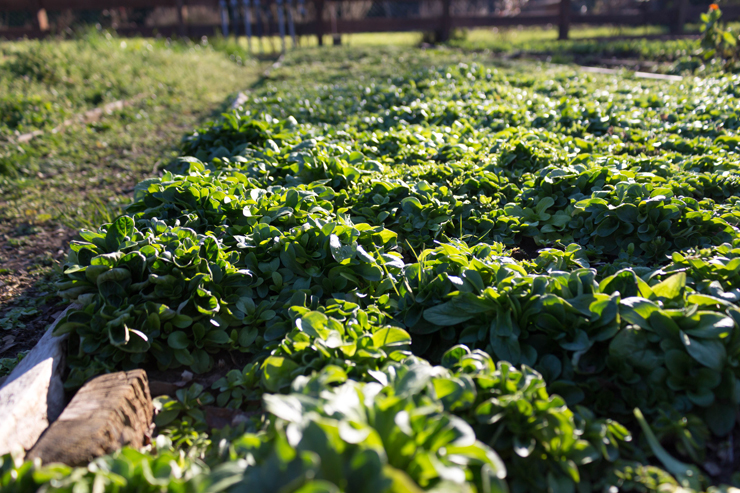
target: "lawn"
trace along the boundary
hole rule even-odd
[[[156,397],[156,436],[144,450],[122,449],[84,469],[16,463],[7,455],[0,461],[0,486],[26,491],[41,487],[68,492],[99,488],[111,491],[449,492],[732,491],[740,487],[737,412],[740,401],[740,145],[736,75],[685,75],[681,80],[645,80],[629,73],[595,74],[575,66],[506,59],[464,46],[422,49],[357,43],[354,47],[294,50],[262,78],[256,64],[233,63],[217,50],[159,47],[189,57],[209,57],[225,71],[202,81],[205,94],[153,111],[167,131],[148,146],[140,165],[99,175],[122,187],[106,197],[98,214],[65,226],[78,232],[52,281],[62,299],[80,304],[55,329],[70,336],[65,386],[71,394],[92,376],[143,367],[153,379],[188,380],[172,395]],[[32,189],[45,158],[33,158],[6,182],[18,190],[16,204],[53,200]],[[246,101],[235,111],[203,118],[238,87],[249,88]],[[233,417],[232,426],[213,430],[206,421],[214,406]],[[155,123],[112,126],[110,143],[125,129],[149,135]],[[176,129],[169,120],[183,103],[196,108]],[[107,166],[134,162],[118,148]],[[78,195],[108,188],[94,181],[79,189]],[[81,175],[76,161],[65,178],[77,184]],[[60,215],[46,220],[66,225]],[[56,194],[68,193],[59,180]]]

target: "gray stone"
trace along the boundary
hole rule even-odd
[[[60,414],[64,408],[65,398],[61,375],[64,369],[65,343],[65,336],[57,337],[52,336],[53,330],[68,310],[78,308],[72,304],[61,314],[31,351],[8,376],[0,388],[0,451],[0,455],[13,451],[19,452],[29,450],[48,427]]]

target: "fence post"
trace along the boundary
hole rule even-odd
[[[293,11],[294,7],[292,0],[287,0],[287,10],[288,26],[289,34],[292,40],[292,44],[293,48],[297,48],[297,41],[295,28]]]
[[[283,0],[277,0],[277,11],[279,32],[281,40],[281,53],[285,53],[286,49],[286,43],[285,36],[286,32],[285,27],[285,21],[283,4]]]
[[[252,47],[252,32],[250,6],[250,0],[242,0],[243,7],[244,13],[245,33],[247,40],[248,50],[250,54],[253,52]]]
[[[560,0],[560,13],[559,34],[559,40],[568,40],[570,22],[571,4],[571,0]]]
[[[42,8],[37,11],[37,21],[38,27],[40,31],[45,31],[49,30],[49,26],[47,13],[45,8]]]
[[[323,47],[324,25],[323,18],[325,6],[325,0],[316,0],[314,6],[315,4],[316,16],[316,33],[318,40],[318,45]]]
[[[263,16],[260,4],[260,0],[254,0],[254,12],[255,24],[257,33],[256,34],[259,41],[259,45],[260,53],[264,53],[263,35],[265,35],[264,30]]]
[[[445,42],[449,41],[451,32],[451,0],[442,0],[442,15],[440,21],[440,29],[438,33],[437,40],[439,42]]]
[[[686,20],[689,4],[688,0],[678,0],[677,3],[675,22],[675,24],[671,27],[671,31],[676,34],[682,33]]]
[[[184,0],[177,0],[178,29],[179,37],[187,37],[187,29],[188,11],[186,6]]]
[[[330,6],[330,13],[331,29],[333,45],[336,46],[341,46],[341,34],[338,33],[337,22],[337,6],[336,2],[332,2]]]
[[[41,0],[37,0],[35,3],[36,11],[35,27],[41,32],[48,31],[49,27],[48,18],[46,10],[43,5]]]
[[[239,35],[238,30],[239,32],[239,15],[238,0],[230,0],[230,23],[233,27],[233,31],[236,41],[238,42]]]
[[[223,38],[227,38],[229,35],[229,14],[226,0],[219,0],[219,8],[221,19],[222,34]]]

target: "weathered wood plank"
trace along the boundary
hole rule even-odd
[[[661,80],[673,82],[679,82],[684,79],[680,76],[637,71],[632,74],[638,78]],[[620,69],[613,69],[598,67],[581,66],[579,69],[586,72],[611,75],[609,74],[620,74]]]
[[[39,458],[44,463],[61,462],[72,466],[85,465],[97,457],[111,453],[125,445],[138,448],[143,446],[150,431],[153,415],[153,409],[146,372],[141,369],[127,372],[119,372],[97,377],[83,386],[58,418],[41,437],[27,456],[29,460]]]
[[[52,135],[58,133],[74,123],[89,123],[97,121],[105,114],[110,114],[114,111],[117,111],[131,105],[140,100],[145,98],[146,94],[141,93],[128,100],[121,100],[112,102],[105,105],[74,116],[65,120],[56,127],[51,130]],[[44,134],[44,130],[35,130],[35,131],[17,136],[16,143],[24,143],[28,142],[34,138]]]
[[[0,451],[0,455],[13,451],[29,450],[35,444],[39,437],[58,416],[64,408],[65,398],[61,375],[64,369],[65,337],[52,337],[53,330],[69,309],[77,308],[71,304],[57,319],[46,332],[40,341],[9,375],[0,388]]]

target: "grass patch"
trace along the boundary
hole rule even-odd
[[[24,41],[0,44],[0,106],[15,101],[20,105],[14,116],[2,111],[3,119],[0,123],[0,266],[0,321],[29,296],[39,296],[36,284],[52,273],[54,267],[64,255],[68,241],[82,228],[94,228],[115,218],[130,201],[134,185],[146,177],[157,175],[175,157],[181,137],[202,121],[223,111],[230,95],[253,84],[262,68],[260,61],[237,59],[238,50],[227,51],[227,43],[199,44],[169,43],[163,40],[117,38],[95,31],[73,40]],[[75,123],[56,133],[50,131],[71,116],[117,100],[133,100],[130,104],[89,123]],[[17,144],[18,135],[41,129],[42,134],[26,143]],[[17,325],[3,323],[3,329],[16,331]]]

